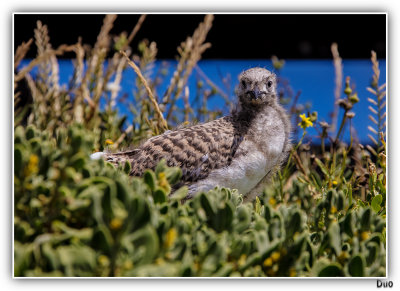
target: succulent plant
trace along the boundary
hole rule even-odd
[[[244,203],[241,195],[235,190],[224,188],[216,188],[206,193],[200,193],[185,203],[180,203],[188,191],[185,186],[171,194],[171,186],[179,181],[181,174],[180,168],[168,168],[162,161],[154,171],[148,170],[143,178],[129,177],[130,165],[124,165],[117,169],[102,160],[89,160],[94,137],[80,125],[75,125],[67,129],[61,128],[52,136],[31,126],[26,128],[18,127],[15,131],[15,173],[14,254],[15,261],[14,270],[15,276],[238,276],[385,276],[385,219],[367,205],[363,207],[351,205],[342,190],[330,189],[319,201],[312,198],[311,194],[303,184],[296,180],[291,190],[291,200],[281,201],[267,191],[253,203]]]

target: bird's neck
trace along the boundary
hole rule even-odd
[[[239,104],[239,105],[231,114],[234,120],[241,123],[246,124],[249,126],[256,117],[265,112],[266,112],[271,105],[267,104],[261,104],[263,105],[258,104],[256,105],[246,104],[245,106],[241,104]]]

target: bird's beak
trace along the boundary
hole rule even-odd
[[[265,92],[260,92],[262,91],[255,89],[257,90],[252,90],[247,92],[251,99],[251,100],[255,100],[262,99],[262,97],[264,93]]]
[[[252,90],[250,91],[248,91],[247,94],[250,98],[252,100],[256,100],[257,98],[256,92]]]

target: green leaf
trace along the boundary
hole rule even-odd
[[[345,217],[344,220],[341,221],[340,224],[343,229],[344,232],[351,237],[352,237],[354,233],[353,216],[352,212],[348,212]]]
[[[301,216],[299,212],[300,211],[295,211],[290,218],[291,219],[287,221],[287,232],[286,236],[289,238],[291,238],[294,234],[296,232],[300,232],[302,231],[301,226]]]
[[[57,248],[57,249],[61,263],[64,267],[66,276],[78,276],[82,274],[82,271],[93,271],[96,264],[96,255],[93,249],[89,247],[82,245],[70,245],[66,246],[61,246]]]
[[[157,187],[155,191],[153,193],[154,202],[157,203],[163,203],[167,201],[167,195],[164,189]]]
[[[138,264],[144,264],[152,262],[154,258],[158,255],[159,251],[159,239],[157,235],[156,231],[153,227],[148,224],[145,227],[141,228],[130,235],[126,237],[127,240],[132,242],[137,252],[142,254],[138,259]]]
[[[166,160],[164,159],[162,159],[157,165],[155,169],[155,173],[157,177],[161,172],[165,172],[165,171],[167,168],[166,164]]]
[[[227,202],[223,208],[218,212],[217,220],[219,227],[216,228],[217,231],[230,230],[233,220],[234,207],[230,201],[227,201]]]
[[[180,180],[182,176],[182,172],[180,168],[178,167],[170,167],[172,168],[167,168],[165,171],[166,176],[167,180],[171,186],[175,184]]]
[[[31,263],[34,259],[33,254],[33,244],[22,244],[21,242],[17,241],[14,244],[14,276],[18,277],[23,276],[25,276],[26,272],[29,268],[31,264]]]
[[[341,250],[341,241],[340,230],[339,226],[337,222],[333,222],[330,226],[328,230],[329,240],[330,245],[334,250],[337,256],[339,254]]]
[[[130,163],[127,159],[127,162],[126,160],[123,168],[124,173],[129,174],[131,171],[131,161]]]
[[[151,170],[146,170],[144,173],[143,177],[144,181],[149,187],[152,191],[154,191],[156,187],[156,177],[153,171]]]
[[[259,198],[257,197],[256,196],[255,205],[255,212],[258,214],[262,213],[261,212],[261,203]]]
[[[316,158],[315,159],[315,160],[319,167],[326,177],[329,177],[329,171],[326,167],[322,162],[320,159]]]
[[[350,275],[354,277],[362,277],[365,275],[364,266],[364,262],[361,256],[360,255],[356,255],[356,256],[352,258],[348,264],[348,270]]]
[[[365,207],[368,205],[364,202],[362,200],[358,199],[357,202],[358,205],[364,208]]]
[[[381,208],[382,199],[383,199],[381,194],[376,195],[372,200],[371,203],[371,207],[377,214]]]
[[[76,169],[76,170],[80,170],[84,167],[85,163],[86,156],[81,152],[79,152],[73,156],[70,161],[69,165],[70,165]]]
[[[234,228],[235,226],[236,231],[240,233],[246,230],[249,226],[251,222],[251,208],[250,210],[248,206],[242,205],[236,210],[237,218],[237,223],[236,221]]]
[[[230,275],[234,268],[234,265],[231,263],[225,263],[219,270],[212,275],[214,277],[226,277]]]
[[[378,244],[375,242],[368,242],[366,245],[366,260],[367,266],[369,266],[378,258],[379,254],[379,244]]]
[[[23,150],[22,146],[18,145],[15,145],[14,150],[14,174],[17,176],[19,176],[22,170],[23,164]]]
[[[172,201],[180,201],[186,197],[188,192],[188,188],[187,186],[183,186],[171,194],[170,199]]]
[[[339,277],[344,276],[344,273],[342,267],[337,263],[332,263],[322,268],[318,273],[318,277]]]
[[[25,136],[27,140],[29,140],[35,137],[35,130],[33,125],[29,125],[26,130],[25,132]]]
[[[361,217],[361,221],[360,222],[361,226],[361,230],[369,230],[371,217],[371,212],[370,208],[368,208],[362,213]]]
[[[108,253],[111,251],[114,241],[112,236],[108,228],[103,224],[102,225],[98,225],[94,232],[92,240],[92,243],[95,248],[102,251],[104,253]]]
[[[343,210],[344,206],[344,201],[345,201],[343,192],[341,191],[338,192],[337,203],[337,210],[339,211]]]

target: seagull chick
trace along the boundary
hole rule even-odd
[[[242,72],[239,77],[239,84],[236,90],[238,101],[236,108],[227,116],[205,123],[166,132],[160,135],[149,139],[139,147],[133,150],[116,153],[95,153],[92,159],[101,157],[114,164],[130,162],[132,167],[130,175],[135,176],[141,176],[146,169],[154,169],[161,159],[165,159],[168,166],[176,166],[181,168],[183,175],[182,180],[178,187],[184,184],[189,187],[188,199],[192,198],[197,192],[211,190],[217,185],[239,190],[246,201],[253,200],[256,196],[261,194],[266,182],[279,168],[285,161],[291,148],[290,139],[290,122],[285,111],[278,102],[276,91],[277,82],[276,75],[265,69],[256,67]]]

